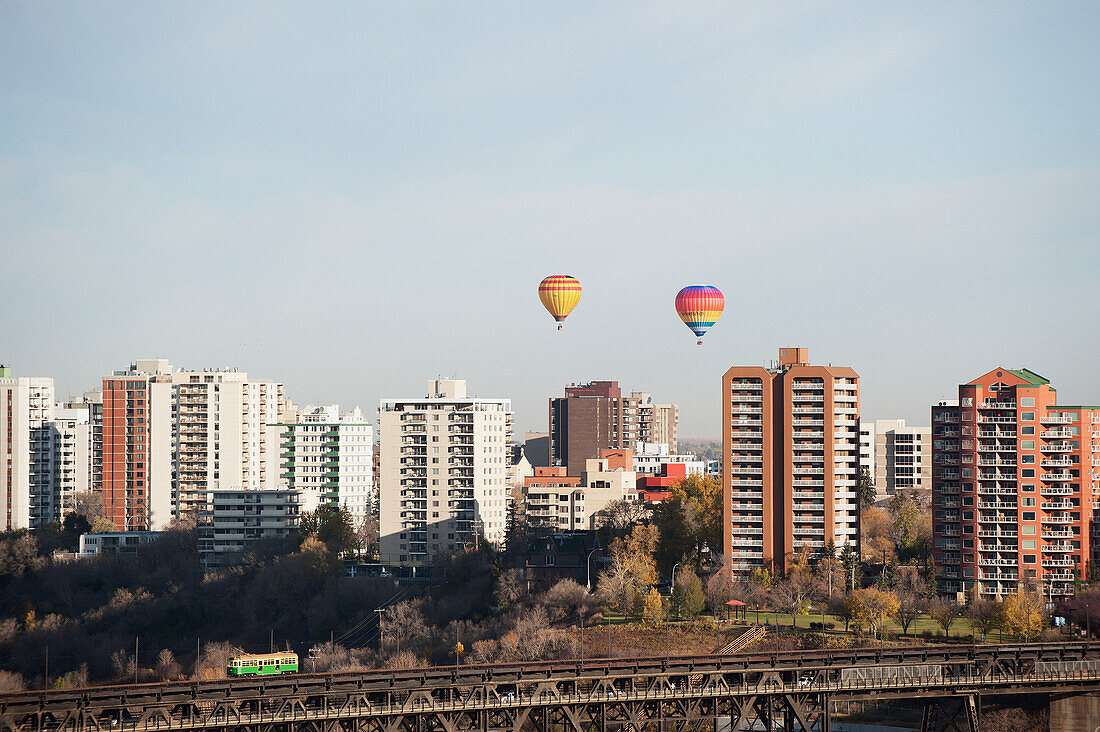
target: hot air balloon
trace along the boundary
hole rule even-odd
[[[697,344],[702,345],[702,337],[707,331],[720,317],[724,308],[724,297],[719,289],[710,285],[692,285],[682,288],[676,297],[675,304],[676,309],[683,322],[700,338]]]
[[[539,298],[546,309],[558,322],[558,330],[562,329],[562,323],[578,303],[582,293],[582,289],[578,280],[569,275],[551,275],[542,280],[539,286]]]

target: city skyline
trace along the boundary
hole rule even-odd
[[[782,345],[806,346],[819,363],[848,364],[861,374],[864,415],[928,425],[928,404],[955,393],[955,377],[998,365],[1056,375],[1061,388],[1089,399],[1100,342],[1077,334],[1095,332],[1100,143],[1091,129],[1098,110],[1096,6],[989,3],[966,6],[793,5],[560,6],[535,12],[499,4],[483,16],[445,7],[264,8],[163,4],[149,7],[5,5],[0,11],[0,173],[0,359],[20,375],[54,376],[59,395],[78,394],[136,358],[163,357],[188,368],[230,365],[283,383],[296,402],[359,404],[373,420],[379,398],[418,392],[425,378],[456,373],[480,393],[511,397],[520,431],[545,429],[545,403],[568,383],[610,378],[679,404],[684,438],[719,435],[721,374],[733,364],[765,364]],[[726,295],[726,311],[699,348],[672,309],[676,291],[688,284],[716,284]],[[537,282],[554,272],[576,275],[585,293],[560,334],[538,301]]]

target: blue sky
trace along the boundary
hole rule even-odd
[[[432,375],[458,373],[478,394],[513,398],[519,430],[545,427],[546,398],[570,382],[605,377],[680,403],[683,436],[718,436],[720,376],[730,365],[764,363],[783,345],[807,345],[815,362],[851,365],[862,375],[863,416],[928,422],[928,405],[994,365],[1027,366],[1052,379],[1064,401],[1098,402],[1100,163],[1100,6],[1095,3],[731,3],[6,3],[0,4],[0,359],[21,375],[53,375],[61,393],[77,393],[138,356],[163,356],[184,367],[235,366],[283,382],[294,401],[357,403],[370,415],[381,397],[419,394]],[[698,349],[671,306],[681,285],[717,284],[726,294],[726,313]],[[559,334],[537,300],[538,280],[559,271],[577,276],[586,288],[580,305]]]

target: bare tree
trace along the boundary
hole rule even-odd
[[[938,598],[931,603],[929,612],[931,616],[941,627],[944,631],[945,635],[949,636],[950,627],[963,615],[963,608],[955,602]]]
[[[162,649],[158,655],[155,671],[158,678],[163,681],[172,680],[177,679],[180,675],[181,670],[180,666],[176,661],[172,651],[168,649]]]
[[[598,528],[606,528],[616,533],[630,531],[632,527],[647,520],[649,516],[649,508],[642,502],[622,499],[610,502],[605,508],[597,512],[594,517]]]
[[[526,593],[523,571],[518,569],[510,569],[502,572],[497,579],[494,589],[494,599],[499,610],[506,611],[518,603]]]
[[[894,614],[898,622],[902,627],[903,634],[908,634],[909,628],[929,606],[926,598],[910,589],[902,589],[896,593],[898,607]]]
[[[399,651],[404,647],[410,649],[413,645],[427,637],[427,623],[420,608],[420,602],[416,600],[405,600],[389,607],[385,610],[381,624],[382,634],[387,643],[394,643]]]
[[[539,604],[546,608],[551,620],[558,621],[575,617],[579,618],[589,616],[595,609],[595,600],[588,595],[585,589],[572,579],[567,578],[561,580],[544,593],[539,599]]]

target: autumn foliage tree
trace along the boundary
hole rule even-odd
[[[650,587],[656,583],[658,576],[653,555],[660,538],[657,528],[651,525],[637,525],[628,537],[615,539],[610,548],[610,566],[600,577],[597,587],[597,596],[621,612],[626,613],[634,612]]]
[[[1007,596],[999,607],[998,625],[1003,632],[1027,642],[1039,637],[1046,625],[1045,602],[1043,597],[1034,592],[1018,591]]]
[[[659,550],[658,559],[662,567],[668,567],[677,562],[686,561],[697,565],[702,559],[704,546],[717,551],[722,545],[722,487],[718,480],[710,476],[695,474],[672,484],[670,498],[661,503],[652,510],[653,523],[658,527],[662,539]]]

